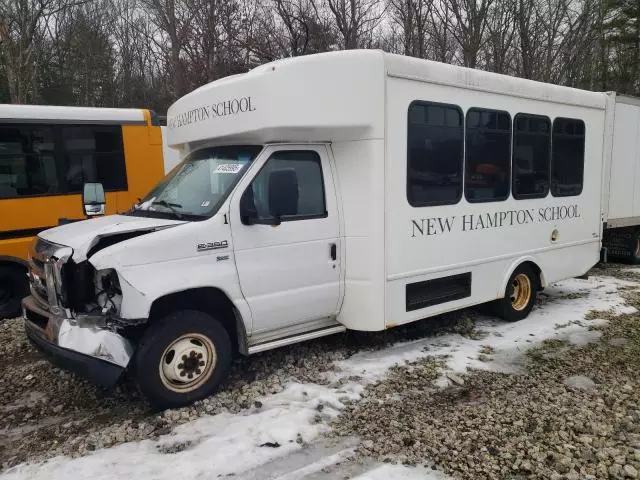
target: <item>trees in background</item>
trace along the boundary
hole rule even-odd
[[[636,0],[3,0],[0,4],[0,102],[103,106],[138,106],[164,112],[173,100],[201,85],[275,59],[341,49],[372,48],[528,78],[594,90],[611,90],[640,95],[640,3]]]

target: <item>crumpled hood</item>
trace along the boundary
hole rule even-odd
[[[72,247],[73,251],[73,258],[75,262],[84,261],[87,257],[87,253],[101,238],[140,231],[151,231],[183,224],[184,221],[168,219],[139,217],[120,215],[111,215],[67,224],[43,231],[38,235],[43,239],[60,245]]]

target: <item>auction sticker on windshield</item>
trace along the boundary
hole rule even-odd
[[[217,166],[214,172],[215,173],[230,173],[234,174],[239,172],[243,166],[243,164],[239,163],[229,163],[227,164],[221,164]]]

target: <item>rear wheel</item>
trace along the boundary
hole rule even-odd
[[[511,276],[507,285],[504,298],[497,301],[495,305],[498,315],[507,321],[517,321],[526,318],[534,307],[539,283],[538,275],[527,265],[522,265],[516,269]]]
[[[145,397],[157,408],[173,408],[187,405],[211,395],[226,377],[230,368],[232,357],[231,343],[226,329],[211,316],[202,312],[187,310],[171,314],[153,323],[145,333],[138,347],[134,364],[136,381]]]
[[[20,267],[8,266],[0,266],[0,319],[18,317],[21,312],[21,300],[28,295],[28,280],[24,271]]]

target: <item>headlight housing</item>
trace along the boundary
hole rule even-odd
[[[103,313],[119,314],[122,299],[122,293],[118,273],[113,269],[96,270],[94,282],[96,293],[96,302],[101,309]]]
[[[47,260],[44,264],[45,277],[47,292],[47,299],[52,313],[58,315],[63,314],[63,307],[67,306],[67,301],[65,287],[63,279],[63,272],[64,266],[71,256],[74,251],[69,247],[62,247],[57,249]]]

